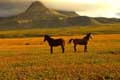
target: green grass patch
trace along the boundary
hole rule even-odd
[[[119,27],[120,25],[102,25],[98,26],[93,26],[79,27],[73,26],[75,27],[63,27],[59,28],[61,27],[57,28],[44,28],[38,29],[40,28],[34,29],[27,29],[21,30],[23,29],[19,30],[12,30],[4,31],[0,31],[0,38],[8,38],[23,37],[39,37],[44,35],[45,34],[53,35],[56,36],[75,35],[85,34],[89,32],[91,32],[95,34],[116,34],[120,33],[120,27]]]

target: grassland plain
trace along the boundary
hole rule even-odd
[[[85,33],[91,32],[95,34],[120,34],[120,24],[110,24],[112,25],[108,24],[110,25],[106,24],[108,25],[99,25],[98,27],[98,25],[81,27],[75,26],[67,27],[51,28],[38,28],[34,29],[36,28],[32,29],[21,29],[4,31],[0,31],[0,38],[11,38],[15,37],[13,38],[19,37],[17,38],[21,37],[19,38],[30,37],[39,37],[45,35],[43,34],[47,34],[57,36],[70,36],[82,34],[87,34]]]
[[[56,38],[61,37],[65,39],[66,43],[65,49],[65,54],[62,54],[61,51],[60,47],[58,47],[54,48],[54,53],[52,56],[50,53],[48,44],[43,42],[43,37],[29,38],[11,38],[0,39],[0,80],[120,80],[120,34],[99,34],[95,35],[94,33],[93,39],[91,39],[88,46],[89,52],[87,53],[83,53],[83,47],[81,46],[78,47],[78,52],[74,53],[73,50],[73,45],[71,44],[67,44],[68,40],[71,38],[79,38],[83,37],[83,35],[71,36],[54,36],[54,38]]]

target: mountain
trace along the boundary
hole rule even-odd
[[[66,11],[60,11],[47,8],[43,3],[36,1],[32,3],[28,8],[27,10],[22,13],[21,13],[17,15],[5,18],[0,18],[0,27],[1,31],[3,29],[17,29],[22,28],[20,29],[29,28],[42,28],[53,27],[57,27],[74,26],[81,26],[94,25],[107,24],[116,23],[120,23],[120,19],[112,18],[93,18],[85,16],[80,16],[74,12]]]
[[[63,19],[67,17],[54,10],[50,9],[49,9],[46,7],[41,3],[37,1],[33,3],[32,3],[30,7],[23,13],[17,16],[17,20],[20,20],[18,22],[19,24],[19,22],[23,24],[28,22],[30,21],[31,24],[28,26],[33,25],[31,26],[36,26],[39,27],[37,26],[47,27],[51,25],[52,26],[62,25],[63,22],[64,24],[64,20]],[[24,21],[25,19],[25,23]]]
[[[77,17],[72,17],[67,19],[67,21],[69,24],[74,26],[74,25],[78,26],[82,26],[93,25],[98,25],[102,23],[100,23],[94,19],[86,16],[75,16]]]
[[[120,19],[114,18],[108,18],[101,17],[97,18],[94,18],[95,20],[101,23],[105,24],[108,23],[106,24],[116,23],[120,23]]]
[[[56,11],[66,16],[71,17],[75,17],[79,16],[79,15],[72,11]]]
[[[57,18],[59,16],[63,17],[65,15],[63,15],[59,13],[54,10],[49,9],[41,3],[38,1],[34,2],[33,2],[25,12],[18,15],[17,14],[18,17],[27,18],[35,18],[35,19],[39,17],[41,18],[42,16],[42,18],[46,17],[47,18],[52,18],[50,17],[54,18],[52,17]]]
[[[33,2],[26,11],[22,13],[15,16],[10,17],[6,18],[1,18],[0,21],[0,28],[6,28],[4,29],[11,28],[15,28],[13,29],[20,28],[26,28],[41,27],[56,26],[60,25],[58,26],[62,26],[66,25],[64,23],[64,19],[68,17],[54,10],[50,9],[49,9],[46,7],[40,2],[36,1],[37,2]]]

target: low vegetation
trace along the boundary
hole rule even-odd
[[[0,76],[0,80],[120,80],[120,23],[120,19],[116,19],[112,18],[111,19],[105,18],[91,18],[83,16],[78,16],[77,18],[77,14],[73,12],[62,12],[46,8],[42,3],[36,2],[31,4],[31,5],[25,12],[15,16],[7,18],[1,18],[0,21]],[[68,44],[68,40],[72,38],[80,38],[84,36],[82,35],[87,33],[90,32],[93,34],[93,39],[91,39],[88,45],[88,52],[86,53],[83,52],[83,47],[78,45],[77,49],[79,51],[75,53],[73,50],[73,44]],[[54,48],[54,54],[50,55],[49,47],[47,43],[43,42],[43,35],[44,35],[47,34],[55,38],[64,38],[66,42],[65,51],[63,55],[60,48],[61,47],[58,47]]]
[[[120,78],[120,44],[120,34],[100,34],[98,35],[94,35],[92,40],[89,41],[88,48],[89,52],[85,53],[83,51],[83,47],[81,46],[78,47],[78,52],[74,53],[72,44],[67,44],[68,40],[71,38],[79,38],[83,37],[83,35],[75,36],[57,36],[53,38],[56,38],[61,37],[65,39],[66,43],[66,47],[65,54],[62,54],[60,47],[58,47],[54,48],[54,53],[52,56],[50,53],[48,44],[43,42],[43,37],[29,38],[17,38],[7,39],[9,38],[4,39],[0,39],[0,45],[1,43],[0,50],[0,80],[119,80]]]
[[[71,27],[52,28],[42,28],[26,29],[22,30],[24,29],[17,30],[19,29],[14,30],[2,31],[0,31],[0,38],[13,38],[18,37],[16,38],[31,37],[39,37],[45,35],[43,34],[48,34],[54,36],[71,36],[76,35],[85,34],[89,32],[93,33],[94,34],[118,34],[120,33],[120,29],[119,24],[113,24],[109,25],[104,25],[94,26],[78,27],[77,26]]]

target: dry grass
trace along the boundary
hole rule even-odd
[[[78,47],[78,52],[76,53],[73,52],[73,45],[71,44],[67,44],[68,40],[71,38],[80,38],[84,35],[76,36],[58,36],[53,38],[56,38],[61,37],[65,39],[66,43],[66,50],[65,54],[62,54],[61,51],[60,47],[54,48],[54,54],[50,55],[49,51],[49,47],[48,44],[43,42],[43,37],[37,38],[26,38],[0,39],[0,45],[1,43],[0,50],[0,80],[120,80],[120,34],[107,34],[105,35],[94,35],[93,39],[90,42],[88,48],[89,46],[89,52],[85,54],[83,52],[83,47],[81,46]]]

